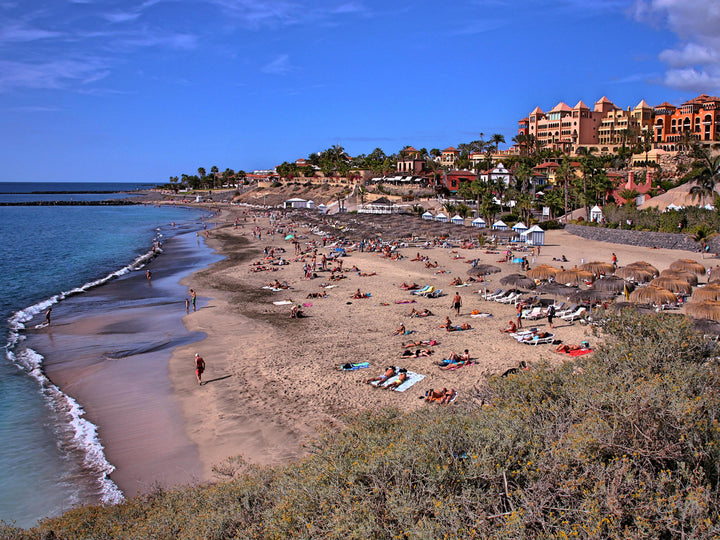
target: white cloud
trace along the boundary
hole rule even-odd
[[[284,54],[278,56],[273,60],[261,68],[262,73],[277,75],[283,75],[288,73],[294,69],[290,64],[289,59],[289,55]]]
[[[84,84],[97,81],[110,74],[103,60],[91,59],[65,59],[42,63],[31,63],[7,61],[0,61],[0,90],[19,88],[44,89],[63,89],[77,83]]]
[[[663,50],[659,55],[659,59],[667,64],[670,68],[662,79],[667,86],[695,92],[712,93],[720,91],[720,39],[718,31],[720,27],[720,3],[716,0],[637,0],[632,11],[636,19],[669,28],[681,41],[676,48]]]
[[[116,12],[112,13],[105,13],[104,18],[110,22],[115,23],[120,23],[134,21],[140,17],[141,13],[139,12]]]
[[[11,24],[1,27],[0,28],[0,43],[15,42],[27,42],[53,38],[63,35],[59,32],[37,28],[33,28],[18,24]]]

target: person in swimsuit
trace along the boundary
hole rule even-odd
[[[397,373],[395,366],[389,366],[383,375],[368,379],[364,382],[367,384],[377,381],[377,386],[379,386],[392,377]]]
[[[388,389],[392,390],[396,390],[400,386],[408,379],[407,369],[401,368],[399,371],[399,376],[397,380],[386,386],[382,388],[388,391]]]
[[[462,305],[462,301],[461,296],[457,293],[455,293],[455,294],[452,301],[452,306],[455,311],[455,313],[458,317],[460,314],[460,308]]]
[[[192,289],[191,288],[190,292],[193,311],[196,311],[196,294],[194,290]]]
[[[51,322],[51,317],[52,307],[49,307],[45,314],[46,320],[47,325],[49,326]]]
[[[197,353],[195,355],[195,365],[196,377],[199,385],[202,385],[202,375],[205,369],[205,362],[203,358]]]

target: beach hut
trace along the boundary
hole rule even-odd
[[[590,213],[590,221],[592,222],[596,222],[598,223],[602,221],[603,217],[602,211],[600,207],[596,205],[591,208]]]
[[[298,198],[292,198],[287,200],[283,204],[283,208],[287,209],[290,208],[308,208],[308,201],[304,199]]]
[[[454,224],[459,225],[464,225],[464,218],[462,217],[458,214],[457,214],[451,218],[451,222]]]
[[[512,230],[516,231],[517,233],[521,234],[525,231],[529,229],[528,228],[523,222],[519,222],[512,226]]]
[[[421,216],[423,220],[432,220],[434,219],[434,215],[431,212],[427,211],[426,211]]]
[[[486,226],[486,222],[481,217],[477,217],[471,222],[471,226],[481,228],[485,228]]]
[[[497,220],[492,226],[492,230],[508,230],[508,225],[501,220]]]
[[[326,214],[327,210],[327,206],[326,205],[321,203],[322,204],[317,205],[316,209],[322,214]]]
[[[545,245],[544,240],[545,231],[537,225],[534,226],[521,233],[521,237],[524,238],[525,242],[530,245],[537,246],[541,246]]]
[[[441,212],[437,214],[434,219],[439,222],[446,223],[448,220],[448,216],[442,212]]]

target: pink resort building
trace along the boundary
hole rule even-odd
[[[678,108],[666,102],[654,107],[654,141],[656,145],[664,150],[674,151],[683,148],[693,140],[707,143],[720,141],[720,98],[703,94],[684,103]]]

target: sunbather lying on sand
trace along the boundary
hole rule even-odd
[[[588,341],[584,341],[579,345],[562,344],[555,348],[555,352],[562,353],[568,353],[573,351],[584,350],[588,350],[590,349]]]
[[[379,385],[383,383],[398,373],[395,366],[389,366],[383,375],[371,378],[366,380],[366,385],[377,381]]]
[[[440,404],[446,404],[452,401],[457,394],[457,392],[453,389],[442,388],[442,390],[438,390],[432,389],[428,390],[425,395],[425,401],[432,402],[436,402]]]
[[[325,298],[329,295],[326,294],[328,293],[324,291],[322,292],[309,293],[306,298]]]
[[[426,260],[425,267],[428,268],[437,268],[438,266],[438,264],[436,260],[434,263]]]
[[[408,316],[413,317],[425,317],[433,315],[431,311],[430,310],[426,308],[418,310],[417,310],[413,307],[409,313]]]
[[[426,347],[439,345],[438,344],[437,340],[423,340],[413,341],[406,343],[402,343],[401,346],[405,348],[409,348],[413,347],[424,346]]]
[[[414,352],[406,349],[401,356],[405,358],[410,357],[416,358],[421,357],[428,357],[430,356],[435,352],[431,349],[418,349]]]
[[[385,390],[395,390],[405,382],[408,378],[407,369],[401,368],[399,371],[399,375],[397,379],[391,383],[381,388]],[[379,388],[381,383],[378,383]]]
[[[414,290],[420,288],[418,284],[414,283],[408,284],[404,282],[400,284],[400,288],[406,290]]]
[[[449,332],[458,331],[468,330],[472,329],[471,325],[468,323],[462,323],[461,325],[457,326],[448,326],[445,330]]]

